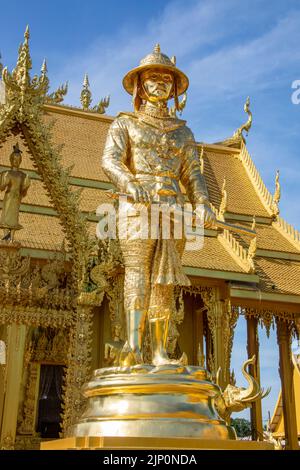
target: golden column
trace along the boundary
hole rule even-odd
[[[18,410],[19,406],[20,392],[23,370],[24,356],[26,336],[26,326],[22,325],[12,324],[7,327],[7,356],[6,372],[4,380],[4,401],[1,428],[1,449],[12,449],[14,445],[16,433]]]
[[[289,450],[299,450],[297,433],[296,412],[294,391],[293,384],[293,367],[291,357],[291,332],[288,323],[282,320],[276,319],[277,331],[277,339],[279,347],[279,366],[281,382],[282,392],[283,409],[286,447]]]
[[[212,373],[216,375],[219,368],[221,368],[219,376],[219,382],[222,389],[229,383],[230,370],[231,348],[235,325],[238,316],[232,311],[227,290],[226,287],[214,287],[211,293],[204,293],[203,298],[204,304],[207,309],[207,318],[209,330],[206,335],[206,354],[211,356],[207,357],[209,368]],[[211,346],[212,345],[213,352],[211,355]]]
[[[256,359],[254,364],[249,365],[249,372],[256,380],[260,384],[259,352],[258,325],[258,320],[255,318],[247,317],[247,350],[249,359],[255,355]],[[252,404],[250,411],[251,420],[252,438],[254,440],[263,440],[262,408],[260,399]]]

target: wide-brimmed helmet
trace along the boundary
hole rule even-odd
[[[162,70],[173,74],[176,84],[175,88],[178,96],[184,93],[187,89],[189,85],[189,81],[187,77],[181,70],[176,67],[176,61],[175,57],[170,58],[166,55],[161,52],[159,44],[156,44],[152,53],[149,54],[141,60],[139,66],[129,71],[125,76],[123,80],[123,85],[125,89],[129,94],[133,95],[135,87],[136,80],[140,73],[146,70],[155,69]]]

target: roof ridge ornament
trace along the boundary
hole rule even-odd
[[[46,59],[44,58],[41,69],[41,73],[44,75],[46,75],[48,71],[47,66]]]
[[[68,80],[66,83],[59,86],[57,90],[48,95],[47,96],[45,102],[47,104],[58,104],[62,102],[63,102],[64,98],[66,95],[68,91]]]
[[[248,273],[255,273],[255,266],[253,260],[256,250],[256,235],[251,241],[248,250],[242,245],[232,232],[225,228],[222,233],[218,234],[217,238],[225,248],[231,255],[240,266]]]
[[[248,120],[236,130],[232,136],[222,141],[218,142],[215,143],[218,145],[223,145],[236,148],[241,148],[242,141],[245,145],[246,141],[242,131],[246,131],[246,135],[248,136],[248,133],[252,125],[253,118],[252,113],[250,109],[250,97],[248,96],[244,105],[244,112],[249,115],[248,116]]]
[[[246,131],[246,135],[248,136],[248,133],[252,125],[252,119],[253,121],[252,113],[250,109],[250,97],[248,96],[244,105],[244,111],[247,115],[248,113],[248,118],[247,122],[240,126],[234,134],[234,136],[236,135],[240,137],[241,137],[245,144],[245,139],[243,133],[243,131]]]
[[[110,102],[110,94],[105,97],[100,99],[100,100],[96,106],[92,107],[91,108],[92,98],[92,94],[90,89],[90,85],[89,80],[87,72],[84,77],[83,84],[83,88],[81,92],[80,99],[82,106],[82,107],[84,111],[95,112],[99,114],[105,114],[106,108],[109,106]]]
[[[4,142],[10,132],[22,133],[25,140],[29,147],[36,168],[41,177],[48,192],[51,196],[52,203],[60,218],[70,247],[71,273],[75,293],[78,293],[84,280],[86,265],[86,255],[89,251],[90,241],[84,219],[79,208],[79,196],[77,192],[71,191],[68,186],[69,176],[66,170],[61,165],[61,154],[56,150],[52,141],[51,128],[53,122],[46,124],[43,119],[44,113],[43,105],[50,102],[53,96],[57,101],[66,92],[67,86],[61,87],[59,91],[48,96],[49,82],[47,75],[47,63],[43,62],[40,76],[30,77],[31,62],[29,46],[29,28],[26,28],[24,43],[20,45],[17,65],[11,74],[6,67],[3,71],[3,79],[5,86],[6,101],[0,108],[0,141]]]
[[[30,77],[29,72],[32,68],[32,64],[29,46],[30,33],[29,30],[29,25],[27,25],[24,34],[24,41],[19,47],[19,51],[18,55],[17,64],[15,68],[12,73],[13,77],[19,85],[19,86],[24,88],[30,84]]]
[[[257,192],[264,206],[271,217],[273,217],[273,211],[272,207],[273,201],[273,196],[267,188],[261,176],[252,159],[244,142],[242,141],[241,150],[239,154],[239,159],[242,163],[247,173],[249,178]]]
[[[225,213],[227,210],[228,200],[228,196],[226,188],[226,178],[224,175],[224,178],[221,193],[222,196],[220,205],[218,215],[221,220],[225,221]]]
[[[49,87],[49,80],[47,74],[48,70],[45,58],[42,64],[40,76],[34,75],[31,79],[30,72],[32,68],[32,62],[30,52],[29,41],[30,37],[29,26],[27,25],[24,35],[24,41],[19,47],[18,57],[16,66],[10,74],[7,67],[4,68],[2,74],[3,80],[6,90],[6,101],[16,105],[21,123],[29,108],[35,105],[42,105],[48,103],[58,103],[62,101],[68,90],[68,84],[62,85],[54,92],[48,95]]]
[[[281,188],[279,178],[280,173],[278,169],[276,172],[275,181],[275,189],[273,197],[272,205],[273,217],[276,218],[277,218],[280,212],[279,207],[279,203],[281,196]]]
[[[106,108],[108,108],[108,107],[110,103],[110,95],[105,96],[107,97],[101,98],[101,99],[97,105],[92,108],[93,111],[95,111],[100,114],[105,114]]]
[[[87,72],[84,77],[83,84],[83,88],[81,92],[80,99],[84,111],[88,110],[91,104],[92,100],[92,94],[90,90],[90,85],[89,80]]]
[[[158,54],[162,53],[161,52],[160,44],[158,43],[154,46],[153,53]]]

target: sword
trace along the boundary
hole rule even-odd
[[[254,239],[257,235],[255,231],[241,226],[236,225],[216,219],[213,223],[213,224],[212,228],[223,229],[235,232],[235,233],[239,233],[243,235],[246,235]],[[131,202],[134,202],[133,197],[129,194],[124,193],[116,192],[113,190],[108,190],[104,192],[107,196],[113,199],[119,199],[119,197],[126,198]],[[195,216],[195,214],[192,215]]]

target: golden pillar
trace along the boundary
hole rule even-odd
[[[249,359],[254,355],[256,356],[256,360],[254,364],[249,365],[249,372],[256,380],[260,385],[259,351],[258,326],[258,320],[255,318],[247,317],[247,350]],[[263,440],[263,434],[262,411],[261,400],[255,401],[250,409],[252,436],[252,440]]]
[[[210,329],[208,323],[207,312],[204,317],[203,325],[204,325],[205,346],[205,355],[206,361],[205,368],[210,372],[214,371],[213,358],[213,350],[212,337]]]
[[[213,374],[216,374],[220,367],[219,383],[223,390],[229,382],[230,372],[230,364],[232,344],[234,329],[236,323],[237,317],[236,313],[231,308],[229,299],[223,289],[215,287],[211,293],[204,293],[203,298],[205,306],[207,309],[207,317],[210,334],[206,334],[207,346],[207,354],[208,352],[210,335],[212,340],[213,352],[210,359],[207,357],[209,368]]]
[[[18,412],[20,397],[23,369],[26,334],[26,326],[22,325],[12,324],[7,327],[7,360],[4,384],[3,410],[1,426],[1,449],[11,449],[14,445],[16,433]]]
[[[195,346],[196,360],[196,364],[201,365],[199,366],[204,367],[204,361],[205,357],[204,352],[204,327],[203,308],[197,308],[197,306],[195,301],[194,299],[195,313]]]
[[[286,447],[289,450],[299,450],[297,431],[296,412],[294,391],[293,382],[293,368],[291,356],[291,332],[287,322],[276,319],[277,329],[277,339],[279,347],[279,366],[281,382],[282,392],[283,409]]]
[[[70,341],[68,355],[68,361],[65,379],[64,410],[62,424],[62,432],[65,433],[70,426],[76,421],[82,412],[83,404],[83,400],[81,388],[87,379],[91,371],[91,362],[92,358],[91,353],[92,334],[93,308],[90,306],[78,305],[76,311],[76,317],[69,333]]]

